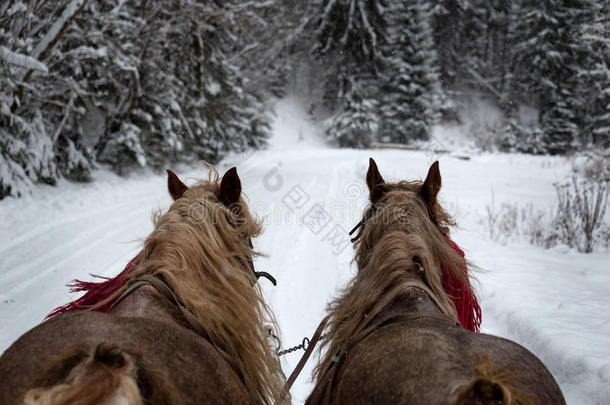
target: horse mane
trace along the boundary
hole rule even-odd
[[[433,292],[442,312],[458,321],[459,316],[454,302],[444,289],[441,267],[466,288],[468,293],[472,294],[467,268],[470,263],[448,241],[449,226],[456,225],[451,217],[438,203],[429,209],[417,194],[422,182],[402,182],[390,184],[386,183],[383,198],[378,202],[375,214],[368,220],[356,245],[357,252],[355,258],[358,268],[356,276],[328,306],[327,311],[330,315],[326,334],[320,347],[328,348],[313,373],[318,382],[333,362],[334,357],[378,315],[397,299],[410,293],[414,283],[414,273],[418,273],[421,265],[426,284]],[[371,204],[364,213],[365,218],[372,208]],[[403,192],[406,187],[414,192]]]
[[[243,379],[250,392],[263,404],[272,403],[280,396],[282,388],[278,364],[266,340],[264,322],[270,322],[277,331],[277,324],[271,310],[264,301],[254,275],[249,273],[242,263],[244,259],[259,254],[250,248],[245,241],[260,234],[261,226],[250,214],[242,197],[229,209],[219,201],[220,186],[218,172],[212,166],[208,181],[199,181],[185,191],[183,197],[176,200],[166,213],[157,212],[153,217],[154,229],[145,241],[143,249],[137,257],[137,263],[121,273],[119,283],[114,279],[104,282],[107,294],[86,309],[94,311],[106,308],[125,292],[127,281],[142,274],[158,275],[167,283],[186,308],[201,322],[211,342],[225,359]],[[117,288],[111,288],[115,284],[122,284]]]

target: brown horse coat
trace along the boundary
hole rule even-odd
[[[499,337],[471,332],[459,326],[456,306],[444,290],[441,281],[441,265],[445,265],[468,291],[472,291],[467,270],[469,263],[447,243],[448,227],[455,224],[436,199],[442,182],[437,161],[432,165],[424,182],[385,183],[372,158],[367,175],[371,205],[364,214],[361,232],[356,239],[358,272],[342,293],[330,303],[328,329],[321,343],[327,348],[314,372],[316,384],[307,404],[498,404],[564,404],[565,400],[557,383],[542,362],[520,345]]]
[[[448,319],[430,317],[431,314],[442,315],[423,291],[415,290],[411,294],[403,297],[383,314],[383,319],[374,320],[369,334],[354,343],[336,366],[321,379],[308,399],[307,404],[389,404],[550,404],[565,404],[560,389],[547,369],[531,352],[514,342],[495,336],[470,332]],[[421,314],[422,318],[409,318],[415,314]]]
[[[188,187],[168,170],[168,189],[175,201],[166,213],[155,216],[155,229],[146,240],[137,265],[126,270],[125,281],[143,275],[162,280],[176,297],[184,311],[154,288],[145,284],[124,297],[127,283],[85,311],[75,311],[57,315],[21,336],[0,358],[0,404],[79,405],[93,402],[101,404],[244,404],[252,402],[270,405],[280,396],[283,380],[279,363],[267,343],[266,323],[277,326],[256,282],[256,275],[247,263],[255,253],[248,241],[260,233],[260,225],[251,217],[241,196],[241,184],[235,168],[229,169],[220,182],[214,168],[209,179]],[[112,302],[116,304],[108,313],[92,312]]]
[[[247,391],[240,378],[209,342],[183,326],[185,322],[171,305],[150,287],[142,287],[116,307],[116,312],[131,312],[130,307],[135,309],[135,316],[118,316],[86,311],[77,311],[60,315],[45,322],[26,333],[4,353],[0,362],[0,379],[2,383],[0,404],[15,404],[43,371],[48,367],[58,353],[63,353],[78,345],[93,347],[110,342],[118,346],[123,351],[146,361],[146,367],[155,370],[162,370],[168,386],[173,387],[181,404],[199,404],[210,403],[245,404],[250,403]]]

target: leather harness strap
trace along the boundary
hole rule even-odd
[[[156,289],[159,293],[171,302],[175,303],[180,310],[185,319],[191,328],[199,335],[209,340],[209,336],[202,324],[179,300],[169,286],[160,278],[149,274],[142,274],[128,281],[126,285],[126,289],[122,295],[113,303],[109,310],[110,311],[121,301],[137,289],[145,285],[149,285]]]
[[[325,382],[323,386],[324,392],[322,393],[320,403],[327,404],[331,404],[334,392],[337,382],[340,378],[344,369],[344,365],[350,351],[356,346],[376,332],[385,327],[401,322],[428,319],[435,319],[444,321],[448,321],[456,326],[460,326],[459,322],[444,314],[434,313],[409,313],[407,314],[400,314],[388,317],[370,326],[363,330],[357,339],[352,341],[340,350],[340,352],[335,356],[335,360],[327,370],[321,380]]]
[[[225,352],[213,343],[201,322],[188,310],[176,296],[170,287],[160,278],[154,275],[146,274],[142,274],[126,282],[126,289],[122,295],[114,302],[109,311],[121,301],[137,289],[145,285],[149,285],[156,289],[159,293],[171,302],[174,302],[181,312],[187,322],[193,331],[208,341],[222,356]],[[259,404],[252,393],[246,386],[252,404]],[[240,370],[236,370],[243,383],[243,376]]]

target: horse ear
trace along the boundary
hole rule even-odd
[[[371,201],[374,203],[373,193],[376,187],[380,184],[385,183],[385,182],[380,173],[377,166],[375,161],[371,157],[369,160],[369,166],[366,177],[366,182],[370,192],[371,197]]]
[[[430,167],[426,178],[421,188],[420,192],[422,196],[431,208],[436,202],[436,199],[441,187],[441,178],[439,166],[439,162],[435,161]]]
[[[168,175],[168,189],[170,195],[174,201],[182,197],[184,193],[188,188],[178,177],[174,172],[168,169],[167,171]]]
[[[228,207],[235,203],[239,200],[241,192],[241,182],[239,177],[235,166],[226,172],[223,177],[221,181],[220,188],[220,200]]]

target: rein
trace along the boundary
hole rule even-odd
[[[251,255],[247,255],[249,256],[245,258],[246,266],[255,277],[257,281],[262,277],[266,278],[274,285],[272,286],[277,286],[277,281],[270,273],[262,271],[256,271],[254,265],[253,260]],[[237,215],[233,209],[229,206],[227,206],[223,201],[218,201],[226,208],[234,214]],[[235,230],[236,226],[227,213],[226,219],[229,223]],[[251,237],[249,237],[247,242],[250,249],[253,250],[254,248]]]
[[[308,342],[305,348],[305,352],[299,361],[297,365],[290,375],[285,384],[282,391],[282,400],[285,398],[296,379],[301,372],[316,346],[319,340],[322,336],[322,333],[331,315],[327,315],[320,323],[314,333],[311,340],[305,337],[301,346],[305,346],[305,342]],[[286,351],[284,354],[291,351]]]

